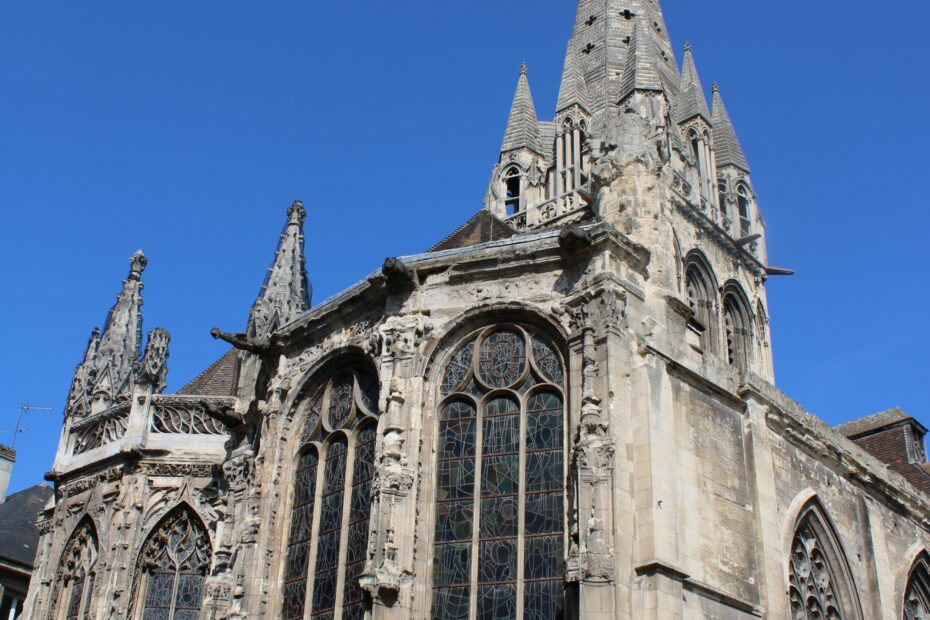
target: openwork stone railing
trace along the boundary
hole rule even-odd
[[[167,434],[212,435],[223,435],[227,433],[225,425],[210,414],[211,408],[219,408],[231,405],[234,401],[230,399],[208,399],[196,397],[192,398],[175,396],[158,396],[153,399],[150,429],[152,433]]]
[[[73,455],[82,454],[118,440],[124,436],[127,428],[131,403],[126,402],[114,406],[102,412],[74,423],[72,427],[71,432],[74,437],[73,448]]]

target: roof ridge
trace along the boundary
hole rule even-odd
[[[229,356],[237,351],[235,348],[231,348],[221,356],[176,392],[176,394],[183,394],[185,390],[189,389],[202,379],[209,373],[214,370]]]
[[[487,209],[480,209],[470,218],[425,252],[433,252],[438,247],[449,241],[454,236],[476,220]]]

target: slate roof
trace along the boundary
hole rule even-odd
[[[238,353],[235,349],[231,349],[219,359],[184,387],[178,393],[184,395],[219,396],[235,396],[239,376],[240,362]]]
[[[565,110],[575,104],[586,110],[590,109],[585,79],[574,43],[574,39],[570,39],[568,44],[558,98],[557,111]]]
[[[741,169],[748,173],[750,168],[741,145],[737,137],[731,120],[719,91],[719,87],[715,84],[713,88],[713,107],[711,120],[713,127],[713,138],[715,157],[718,168],[730,165]]]
[[[711,116],[690,45],[686,45],[684,55],[684,59],[679,91],[676,101],[678,105],[677,116],[677,121],[682,122],[687,121],[696,116],[702,116],[706,121],[711,121]]]
[[[637,91],[652,91],[663,92],[664,90],[657,66],[657,53],[652,39],[649,35],[643,17],[639,16],[635,19],[635,29],[630,42],[626,66],[622,79],[619,98],[622,100]]]
[[[507,239],[517,234],[515,229],[486,210],[481,210],[461,226],[437,244],[427,251],[434,252],[468,247],[486,242]]]
[[[54,493],[48,484],[43,483],[8,496],[6,501],[0,505],[0,558],[32,569],[35,558],[39,536],[36,522],[45,505]]]
[[[537,115],[527,77],[526,65],[521,65],[520,74],[502,146],[501,153],[522,148],[527,148],[539,154],[544,152],[541,145]]]

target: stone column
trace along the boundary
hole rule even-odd
[[[577,191],[581,184],[581,146],[580,131],[576,126],[573,131],[573,173],[574,177],[573,184],[573,189]]]
[[[563,173],[565,165],[564,158],[564,149],[565,139],[564,134],[560,134],[556,140],[556,167],[555,194],[554,198],[559,199],[563,193]]]

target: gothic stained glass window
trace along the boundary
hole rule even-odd
[[[930,555],[923,553],[918,559],[911,571],[905,595],[903,616],[904,620],[930,620]]]
[[[59,616],[69,620],[77,620],[83,618],[89,609],[95,582],[98,546],[95,528],[89,518],[85,518],[75,530],[64,549],[58,574],[61,581],[56,584],[56,592],[53,596],[64,609],[59,606]]]
[[[862,617],[856,612],[858,608],[854,589],[841,551],[835,543],[835,539],[815,501],[808,505],[801,513],[792,543],[789,567],[789,594],[792,620],[849,620]]]
[[[211,562],[211,547],[206,531],[200,520],[187,507],[180,507],[171,513],[159,524],[146,542],[140,554],[140,565],[145,585],[142,601],[142,620],[195,620],[200,617],[205,577]]]
[[[282,617],[286,620],[303,619],[308,607],[311,619],[330,620],[340,610],[344,620],[363,620],[367,607],[358,581],[367,558],[369,521],[377,432],[375,426],[379,382],[373,373],[357,368],[349,368],[336,373],[317,390],[298,410],[304,413],[300,453],[297,464],[285,566]]]
[[[432,617],[437,620],[497,619],[555,620],[563,615],[565,463],[564,410],[563,390],[564,366],[558,353],[545,340],[520,327],[490,328],[471,335],[453,354],[443,372],[437,443],[437,472]]]

